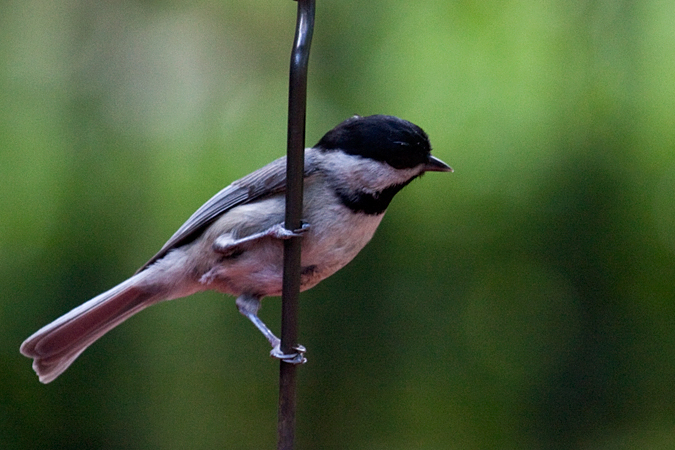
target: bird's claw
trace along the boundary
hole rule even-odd
[[[301,221],[301,227],[293,230],[286,229],[283,225],[278,225],[282,228],[279,231],[279,237],[283,238],[298,237],[302,237],[311,227],[309,223]]]
[[[310,225],[303,221],[300,228],[292,230],[287,229],[283,224],[277,224],[270,228],[268,232],[270,236],[280,239],[288,239],[294,237],[301,237],[310,229]]]
[[[292,349],[297,352],[287,354],[282,351],[279,344],[276,344],[269,355],[284,362],[292,364],[304,364],[308,361],[304,355],[306,351],[305,347],[301,345],[297,345]]]
[[[298,236],[300,236],[305,233],[311,228],[310,224],[304,221],[301,221],[301,227],[297,229],[293,230],[293,234],[294,233]]]

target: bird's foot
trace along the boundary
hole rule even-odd
[[[292,348],[297,352],[287,354],[282,351],[279,344],[276,344],[269,355],[284,362],[292,364],[304,364],[308,361],[304,355],[305,351],[306,353],[306,349],[303,345],[298,345]]]
[[[278,239],[288,239],[294,237],[300,237],[306,233],[310,228],[310,224],[306,222],[302,221],[301,223],[301,227],[296,229],[292,230],[287,229],[283,224],[277,224],[273,226],[267,230],[268,235]]]

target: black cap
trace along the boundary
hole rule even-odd
[[[366,117],[355,116],[342,122],[323,136],[314,148],[327,151],[341,150],[349,154],[356,155],[384,162],[397,169],[413,168],[421,164],[428,164],[431,148],[427,134],[418,126],[410,122],[393,116],[381,115],[374,115]]]

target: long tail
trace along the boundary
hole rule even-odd
[[[135,275],[119,285],[79,306],[36,332],[23,342],[20,349],[22,354],[35,360],[32,366],[42,383],[50,383],[70,366],[77,357],[89,346],[106,333],[133,315],[145,308],[166,298],[165,289],[151,286],[144,282],[149,274],[147,270]]]

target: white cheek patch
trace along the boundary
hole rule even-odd
[[[330,151],[317,155],[317,161],[326,171],[339,177],[339,181],[346,184],[350,189],[371,193],[379,192],[391,186],[404,183],[417,176],[422,172],[423,165],[410,169],[396,169],[383,162],[373,160],[369,158],[347,154],[340,151]]]

